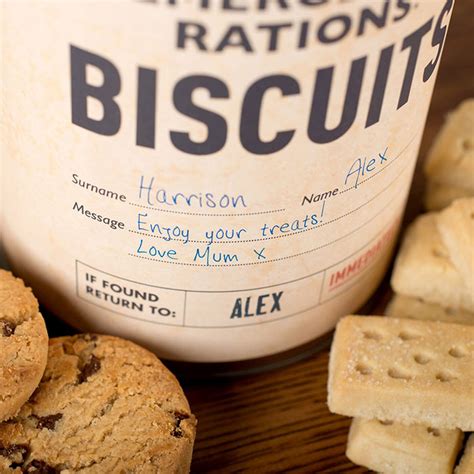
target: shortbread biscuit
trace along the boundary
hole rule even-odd
[[[466,198],[454,201],[451,205],[436,216],[436,223],[443,242],[448,251],[450,259],[461,274],[473,298],[474,298],[474,198]]]
[[[470,474],[474,473],[474,434],[471,434],[469,437],[465,447],[463,453],[461,460],[455,471],[455,474]]]
[[[48,347],[48,337],[44,321],[38,309],[38,303],[30,289],[25,287],[22,281],[6,271],[0,269],[0,421],[6,420],[16,414],[20,408],[28,399],[38,385],[46,366]]]
[[[474,325],[474,314],[461,309],[445,308],[437,304],[428,303],[419,298],[417,298],[395,294],[388,304],[385,313],[389,317],[439,321],[469,325]]]
[[[437,136],[429,152],[425,165],[425,173],[428,178],[436,181],[454,186],[468,189],[474,192],[474,99],[468,99],[463,102],[452,112],[448,116],[441,130]]]
[[[355,418],[352,422],[349,434],[346,454],[349,459],[356,464],[364,466],[376,472],[399,474],[451,474],[453,469],[457,454],[462,444],[463,434],[459,429],[447,430],[418,425],[405,426],[399,423],[385,422]]]
[[[128,341],[110,336],[80,335],[51,339],[47,367],[39,388],[14,419],[7,423],[0,424],[0,473],[54,472],[94,474],[113,473],[185,473],[189,471],[196,427],[196,422],[177,380],[152,353]]]
[[[439,183],[433,180],[427,180],[424,198],[424,207],[429,211],[438,211],[450,205],[454,200],[467,197],[474,197],[474,190],[470,190],[466,188]]]
[[[435,428],[458,429],[469,431],[474,429],[473,399],[474,395],[474,327],[440,322],[380,317],[347,316],[338,323],[330,354],[328,390],[328,404],[331,411],[346,416],[401,422],[405,424],[424,424]]]
[[[399,253],[396,260],[391,282],[393,290],[399,294],[421,298],[425,301],[447,307],[464,309],[474,313],[474,298],[472,293],[459,272],[450,260],[448,251],[443,243],[436,224],[436,214],[429,213],[420,216],[411,224],[406,233]]]

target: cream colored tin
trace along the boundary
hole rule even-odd
[[[386,270],[408,193],[453,4],[452,0],[412,1],[223,0],[217,1],[6,1],[3,3],[3,105],[2,126],[4,247],[14,270],[31,284],[45,306],[77,328],[121,335],[148,345],[164,358],[196,362],[229,362],[263,357],[298,347],[330,331],[341,316],[361,306],[374,291]]]

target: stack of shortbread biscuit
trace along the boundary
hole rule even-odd
[[[474,197],[456,200],[447,208],[437,213],[433,212],[421,215],[408,228],[395,264],[392,280],[392,287],[396,294],[387,311],[390,316],[430,319],[474,324]]]
[[[428,155],[425,165],[425,172],[427,183],[425,198],[425,205],[428,211],[436,211],[448,206],[453,200],[464,197],[474,197],[474,98],[464,101],[449,115],[442,129],[438,135]]]
[[[459,458],[456,474],[474,473],[474,434],[464,435],[474,430],[474,136],[474,99],[463,102],[449,117],[432,148],[425,168],[428,183],[425,203],[431,212],[419,216],[407,230],[392,274],[392,285],[395,295],[386,310],[387,317],[346,317],[338,324],[331,352],[328,389],[328,404],[331,411],[354,418],[350,430],[346,455],[354,462],[379,472],[428,474],[451,473]]]
[[[347,316],[340,321],[336,330],[330,356],[328,390],[328,405],[332,412],[354,418],[350,431],[346,455],[355,463],[383,473],[448,474],[452,472],[464,439],[463,432],[474,432],[474,326],[443,322],[374,316]],[[468,457],[459,465],[458,473],[473,473],[474,467]]]

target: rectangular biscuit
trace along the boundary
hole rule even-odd
[[[442,128],[438,134],[429,152],[425,165],[425,174],[429,179],[474,191],[474,99],[467,99],[460,104],[456,109],[449,114]]]
[[[428,303],[418,298],[395,294],[389,302],[385,311],[385,315],[390,317],[415,319],[424,320],[441,321],[469,325],[474,325],[474,314],[464,310],[460,309],[445,308],[437,304]]]
[[[474,196],[474,190],[470,190],[466,188],[440,183],[430,179],[427,182],[424,197],[424,207],[429,211],[438,211],[450,205],[455,200],[461,198]]]
[[[461,274],[471,294],[474,295],[474,198],[465,198],[454,201],[449,207],[445,209],[436,216],[437,227],[443,242],[448,251],[451,260],[457,269]]]
[[[474,327],[433,321],[422,321],[381,317],[347,316],[338,323],[330,352],[328,391],[328,404],[330,411],[346,416],[399,422],[405,424],[424,424],[431,427],[451,429],[458,428],[464,431],[474,430]]]
[[[422,425],[412,425],[408,426],[397,423],[355,418],[352,422],[349,433],[346,455],[353,462],[377,472],[399,474],[451,474],[463,439],[463,434],[459,429],[448,430],[433,428]]]
[[[418,297],[428,302],[438,304],[445,307],[461,308],[474,313],[474,296],[465,283],[463,278],[450,259],[448,251],[443,243],[436,224],[436,213],[429,213],[420,216],[411,224],[407,230],[395,263],[391,281],[392,288],[396,293],[408,296]]]
[[[474,434],[471,434],[469,437],[463,452],[463,454],[459,464],[455,470],[455,474],[470,474],[474,473]]]

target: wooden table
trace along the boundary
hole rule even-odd
[[[331,414],[326,407],[326,392],[328,352],[324,351],[308,359],[285,368],[258,375],[229,380],[204,383],[184,384],[191,406],[199,421],[192,472],[199,473],[267,473],[272,472],[301,473],[342,472],[361,473],[367,471],[352,464],[344,455],[350,419]],[[474,10],[474,0],[457,0],[421,148],[421,158],[425,154],[446,113],[466,97],[474,97],[474,69],[472,37]],[[418,169],[409,204],[408,220],[419,211],[423,184],[421,174]],[[375,312],[382,311],[389,289],[386,285]]]

